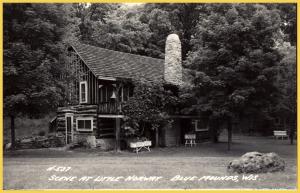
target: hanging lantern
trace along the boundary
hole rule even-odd
[[[113,99],[116,99],[116,95],[114,90],[112,93],[112,96],[109,98]]]

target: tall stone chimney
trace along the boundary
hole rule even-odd
[[[181,43],[178,35],[176,34],[169,34],[166,41],[165,54],[164,74],[164,78],[166,82],[176,85],[181,85],[182,83],[182,60],[181,47]]]

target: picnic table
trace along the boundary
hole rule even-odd
[[[152,144],[152,142],[150,141],[139,141],[137,142],[130,142],[130,148],[133,148],[133,151],[137,153],[138,155],[138,152],[142,150],[142,149],[146,149],[146,150],[150,151],[150,147]]]

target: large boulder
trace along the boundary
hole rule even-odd
[[[285,168],[285,163],[283,159],[275,153],[264,153],[254,152],[250,152],[245,154],[238,159],[236,159],[230,162],[227,168],[229,172],[234,173],[263,173],[272,172],[283,171]]]

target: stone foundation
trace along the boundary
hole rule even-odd
[[[96,139],[96,144],[98,149],[99,147],[99,149],[107,151],[112,150],[115,148],[115,139],[113,138],[108,138],[106,139]]]

